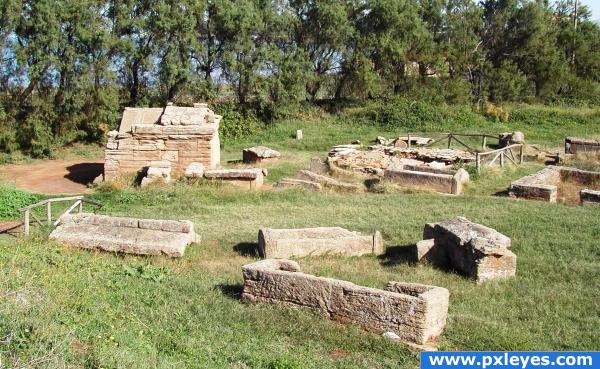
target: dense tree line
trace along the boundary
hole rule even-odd
[[[2,0],[0,10],[0,150],[25,149],[36,155],[47,155],[50,145],[82,140],[98,140],[107,129],[114,127],[123,106],[163,105],[168,100],[183,104],[200,100],[236,102],[241,107],[272,115],[281,106],[302,101],[388,98],[396,95],[439,96],[452,103],[502,102],[533,99],[547,101],[562,99],[596,102],[600,77],[600,27],[590,20],[590,12],[574,0],[485,0],[478,2],[470,0]]]

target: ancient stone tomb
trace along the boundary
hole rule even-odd
[[[402,341],[418,346],[433,346],[445,327],[449,300],[449,293],[447,289],[433,286],[399,282],[389,282],[386,290],[359,286],[346,281],[303,274],[297,262],[281,259],[269,259],[242,266],[244,280],[242,298],[247,301],[273,303],[294,306],[308,307],[334,320],[357,324],[370,331],[378,333],[392,332],[399,336]]]
[[[97,249],[106,251],[150,255],[159,255],[164,254],[171,257],[182,257],[187,246],[193,242],[197,242],[199,238],[194,231],[193,223],[189,221],[143,219],[120,217],[114,217],[89,213],[68,214],[60,218],[60,223],[50,234],[49,239],[73,246],[89,249]]]
[[[481,283],[498,278],[513,277],[516,273],[516,256],[511,250],[511,239],[489,227],[474,223],[463,217],[458,217],[444,222],[425,224],[422,241],[418,242],[416,246],[416,254],[418,261],[426,261],[434,265],[459,271]]]
[[[104,180],[110,180],[123,173],[135,173],[150,166],[152,162],[169,161],[171,165],[171,176],[178,177],[183,175],[187,167],[193,163],[198,163],[207,168],[215,168],[219,166],[220,160],[220,144],[218,131],[221,117],[208,108],[207,104],[198,103],[191,107],[179,107],[168,104],[165,108],[125,108],[118,132],[112,131],[108,133],[108,141],[105,152]]]
[[[374,254],[379,255],[384,253],[383,239],[378,231],[373,234],[365,235],[338,227],[319,227],[317,228],[291,229],[276,229],[264,228],[259,230],[258,237],[259,253],[266,258],[281,258],[315,256],[327,254],[351,256],[359,256],[367,254]]]
[[[574,168],[558,166],[548,166],[538,172],[521,178],[511,183],[509,190],[510,197],[573,204],[599,203],[600,199],[595,194],[600,188],[600,172],[587,171]]]

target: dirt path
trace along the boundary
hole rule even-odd
[[[103,163],[96,160],[92,161],[80,160],[53,160],[41,161],[30,164],[13,164],[0,166],[0,180],[4,182],[13,184],[18,188],[38,193],[47,194],[71,194],[87,192],[88,190],[87,184],[92,182],[103,170]]]

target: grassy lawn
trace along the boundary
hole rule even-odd
[[[191,219],[203,240],[191,246],[183,258],[139,257],[71,249],[45,240],[45,229],[28,239],[0,236],[0,367],[63,368],[393,368],[418,368],[418,353],[401,344],[389,341],[356,327],[330,321],[306,310],[240,302],[239,297],[242,281],[241,266],[258,259],[253,248],[259,227],[339,226],[365,232],[381,229],[388,252],[385,256],[300,258],[299,262],[304,272],[347,280],[361,285],[383,288],[390,280],[423,283],[446,287],[451,293],[448,324],[438,346],[442,350],[600,350],[600,231],[597,208],[514,200],[501,195],[512,180],[540,169],[542,164],[528,163],[522,167],[486,171],[459,197],[422,193],[349,194],[316,193],[298,190],[249,192],[213,183],[179,184],[163,188],[111,190],[98,190],[91,196],[105,204],[101,213],[154,218]],[[517,277],[480,286],[461,276],[405,261],[406,248],[420,240],[424,223],[449,219],[460,214],[510,236],[518,259]],[[289,120],[238,143],[227,143],[223,150],[223,162],[241,159],[241,148],[261,143],[282,151],[283,159],[270,166],[270,183],[307,165],[311,156],[323,156],[332,145],[357,140],[367,143],[378,135],[391,136],[400,133],[369,126],[345,126],[333,121],[301,121]],[[560,147],[566,128],[545,126],[526,134],[532,141],[548,147]],[[505,125],[470,130],[493,133],[526,128]],[[590,129],[600,133],[599,126],[583,128],[574,123],[579,135]],[[295,129],[304,130],[304,141],[294,140]],[[536,131],[542,138],[535,142]]]

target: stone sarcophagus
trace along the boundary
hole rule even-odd
[[[283,259],[265,259],[242,267],[244,282],[242,299],[253,302],[263,302],[294,306],[308,307],[334,320],[360,325],[367,330],[378,333],[393,332],[404,342],[426,348],[433,346],[445,327],[449,300],[449,291],[444,288],[413,283],[389,282],[385,290],[360,286],[346,281],[315,276],[303,273],[296,262]]]
[[[108,141],[105,152],[104,180],[111,180],[123,173],[135,173],[150,166],[154,162],[171,162],[171,176],[180,177],[192,163],[201,164],[206,168],[218,168],[220,161],[220,144],[218,131],[221,117],[208,108],[207,104],[197,103],[192,107],[179,107],[168,104],[165,108],[125,108],[119,130],[108,132]]]
[[[494,279],[511,277],[516,274],[516,256],[511,250],[511,239],[491,228],[474,223],[463,217],[458,217],[444,222],[425,224],[422,241],[418,242],[416,246],[417,260],[422,261],[427,261],[434,265],[456,270],[468,276],[481,283]]]

